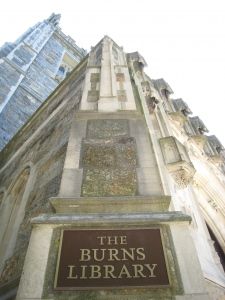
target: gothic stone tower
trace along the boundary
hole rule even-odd
[[[29,118],[49,95],[65,77],[77,64],[86,54],[84,50],[78,47],[73,39],[62,32],[59,26],[60,15],[52,14],[48,19],[35,25],[26,32],[14,43],[6,43],[0,50],[0,143],[0,149],[2,149],[18,130]]]
[[[16,135],[1,153],[1,244],[0,248],[1,266],[1,291],[3,299],[60,299],[137,300],[158,299],[195,300],[223,299],[225,283],[224,272],[206,226],[206,222],[223,250],[225,227],[223,174],[216,164],[222,156],[215,152],[218,142],[215,137],[207,141],[204,135],[205,127],[199,118],[189,118],[190,108],[180,99],[172,101],[169,96],[173,91],[164,80],[151,80],[144,72],[145,61],[138,52],[127,54],[113,40],[106,36],[93,48],[89,54],[48,98],[30,120]]]

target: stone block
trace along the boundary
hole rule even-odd
[[[93,102],[98,101],[99,97],[99,91],[97,90],[90,90],[89,92],[88,90],[87,101],[89,102]]]
[[[175,138],[171,136],[170,137],[166,137],[159,140],[164,159],[167,168],[177,184],[180,188],[184,188],[185,187],[191,182],[193,178],[195,173],[195,169],[192,163],[191,162],[187,152],[183,145]]]
[[[128,120],[124,120],[120,119],[116,120],[105,119],[101,120],[89,120],[87,123],[87,138],[94,139],[107,139],[113,137],[126,136],[130,133],[129,132]]]
[[[121,101],[127,101],[126,90],[118,90],[117,92],[118,100]]]

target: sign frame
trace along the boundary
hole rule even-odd
[[[169,271],[169,267],[168,258],[166,252],[165,242],[163,236],[162,231],[162,227],[158,226],[152,226],[148,227],[126,227],[122,228],[114,227],[101,228],[97,227],[91,228],[87,228],[83,227],[81,228],[77,227],[75,228],[68,227],[70,228],[62,228],[61,230],[60,237],[60,241],[58,250],[56,266],[54,280],[54,290],[57,291],[78,291],[97,290],[101,290],[126,289],[148,289],[159,288],[163,289],[170,288],[171,286],[171,276]],[[162,247],[165,263],[165,269],[167,273],[168,281],[170,283],[159,285],[161,284],[151,285],[126,285],[116,286],[118,285],[112,286],[101,286],[103,287],[98,286],[94,287],[93,286],[81,287],[57,287],[57,285],[59,270],[60,258],[61,254],[62,246],[64,231],[97,231],[95,230],[102,231],[106,231],[108,230],[114,232],[112,231],[121,230],[143,230],[146,229],[159,229],[161,244],[162,242]]]

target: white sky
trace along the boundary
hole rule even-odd
[[[164,77],[174,91],[174,98],[182,98],[188,104],[194,115],[198,115],[209,129],[211,134],[215,134],[225,146],[225,94],[223,90],[225,86],[225,0],[219,0],[112,0],[78,0],[41,0],[35,1],[29,0],[8,0],[1,4],[0,17],[0,45],[7,41],[12,42],[18,38],[24,31],[36,23],[45,19],[53,12],[62,14],[60,25],[64,33],[74,38],[78,45],[89,51],[90,47],[95,45],[104,35],[108,35],[127,52],[139,51],[148,63],[148,67],[145,71],[153,79]]]

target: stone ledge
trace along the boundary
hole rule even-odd
[[[176,212],[158,213],[145,213],[121,214],[123,213],[117,214],[87,214],[83,215],[77,214],[43,214],[30,220],[32,224],[63,224],[78,225],[78,226],[82,225],[86,225],[91,226],[89,225],[99,224],[102,226],[106,226],[107,224],[118,225],[123,225],[121,224],[130,225],[148,225],[162,223],[164,224],[176,222],[191,222],[191,217],[185,214],[180,211],[174,211]]]
[[[49,199],[57,214],[58,213],[96,213],[132,213],[155,212],[163,212],[168,211],[171,200],[171,196],[122,196],[120,197],[88,197],[70,198],[66,198],[54,197]]]
[[[111,112],[100,112],[90,111],[84,110],[86,111],[80,111],[75,114],[76,119],[80,120],[85,119],[83,120],[90,119],[119,119],[123,118],[134,119],[141,119],[142,117],[142,116],[139,112],[132,110],[123,111]]]

